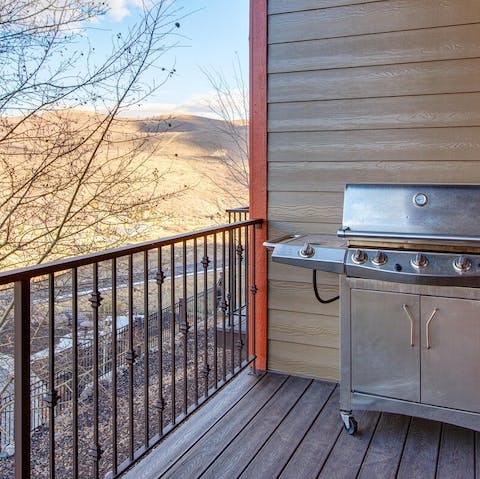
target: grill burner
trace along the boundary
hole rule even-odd
[[[348,432],[354,434],[358,425],[352,415],[352,408],[390,411],[444,421],[480,431],[480,371],[476,366],[480,358],[478,339],[480,335],[480,288],[480,251],[480,222],[476,221],[480,210],[480,186],[430,185],[360,185],[347,185],[345,190],[342,228],[337,233],[338,238],[321,235],[292,235],[264,244],[272,250],[273,261],[311,269],[316,270],[338,273],[340,277],[341,363],[341,379],[340,398],[342,419]]]

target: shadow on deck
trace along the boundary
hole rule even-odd
[[[185,478],[261,478],[367,478],[480,478],[480,434],[466,429],[427,420],[387,413],[365,412],[356,414],[359,424],[359,432],[351,437],[344,431],[338,410],[338,388],[336,384],[270,373],[257,377],[245,372],[236,379],[168,437],[142,461],[123,476],[128,479]]]

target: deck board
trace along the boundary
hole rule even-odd
[[[285,458],[293,455],[299,444],[310,428],[315,419],[331,396],[335,388],[335,383],[324,383],[316,381],[310,385],[308,389],[275,432],[270,437],[266,443],[244,471],[240,477],[243,479],[254,477],[277,477],[281,472],[285,464]]]
[[[379,420],[380,413],[366,411],[355,415],[359,425],[358,433],[354,436],[351,436],[343,429],[318,477],[322,479],[340,479],[356,477],[368,449],[370,442]],[[338,409],[335,416],[339,421]]]
[[[480,433],[476,432],[478,433],[475,433],[475,467],[476,465],[475,476],[476,478],[480,479]]]
[[[475,456],[474,431],[446,424],[443,427],[441,439],[437,472],[437,479],[455,478],[470,479],[475,479]]]
[[[302,398],[304,393],[311,384],[310,380],[291,377],[282,387],[282,391],[266,405],[247,425],[229,445],[222,452],[204,473],[202,477],[206,479],[229,479],[236,476],[244,470],[255,456],[256,451],[262,448],[293,408]]]
[[[283,479],[291,479],[301,477],[316,477],[323,463],[326,459],[333,445],[333,439],[337,437],[342,429],[342,424],[339,420],[338,407],[338,387],[315,421],[290,460],[289,460],[280,476]]]
[[[150,479],[164,477],[179,479],[242,478],[320,479],[381,478],[459,478],[466,479],[480,477],[480,434],[463,428],[427,420],[388,413],[361,411],[354,412],[360,426],[356,436],[349,436],[343,428],[339,413],[338,387],[333,383],[269,373],[260,378],[242,373],[181,426],[173,432],[151,453],[122,477],[130,479]]]
[[[398,479],[409,479],[413,477],[420,477],[423,479],[431,479],[435,478],[436,472],[436,462],[438,455],[438,451],[441,429],[441,423],[420,418],[413,418],[411,423],[398,473]]]
[[[191,478],[198,477],[209,467],[211,463],[238,434],[245,425],[274,397],[276,392],[287,382],[288,378],[282,375],[268,375],[248,398],[233,408],[224,416],[223,420],[210,429],[202,438],[161,477],[172,478],[187,477]]]
[[[410,421],[410,417],[389,413],[384,413],[381,417],[369,447],[358,477],[361,479],[394,479],[396,476],[406,437]]]
[[[207,407],[202,409],[200,414],[193,415],[181,428],[176,430],[169,435],[162,445],[161,460],[158,460],[158,456],[154,453],[148,455],[136,468],[129,471],[124,475],[125,479],[155,479],[177,461],[179,457],[183,454],[197,441],[206,433],[210,427],[218,421],[239,401],[254,387],[267,376],[264,375],[260,376],[256,376],[249,374],[243,374],[226,386],[227,394],[219,394],[211,398]],[[236,400],[232,401],[233,396]]]

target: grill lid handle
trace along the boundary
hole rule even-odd
[[[337,231],[337,236],[343,238],[351,238],[386,239],[413,240],[431,241],[452,242],[473,243],[480,244],[480,236],[443,235],[427,234],[402,233],[398,232],[359,231],[355,231],[348,228],[342,228]]]

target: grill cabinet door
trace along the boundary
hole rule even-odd
[[[449,298],[427,297],[423,296],[421,300],[422,316],[422,348],[421,399],[423,403],[469,411],[480,412],[480,301]],[[427,321],[432,317],[429,325],[427,338]],[[437,309],[433,318],[432,312]]]
[[[351,293],[351,357],[352,387],[354,391],[419,402],[420,386],[419,382],[420,370],[419,364],[420,354],[419,336],[420,316],[420,298],[416,295],[353,289]]]

